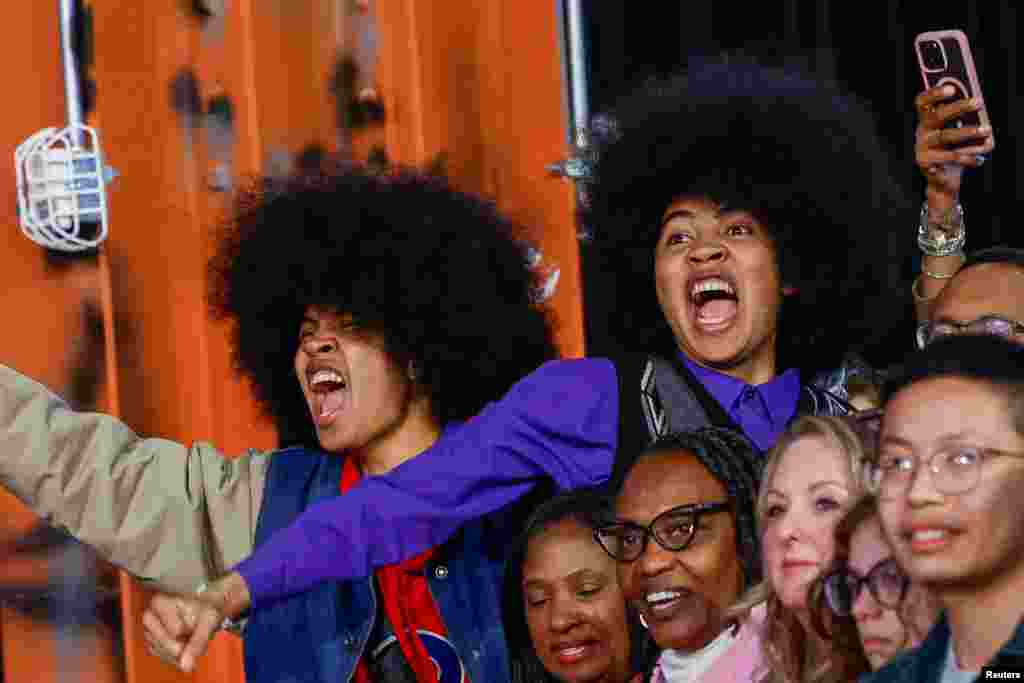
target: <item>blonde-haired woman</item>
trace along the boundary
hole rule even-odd
[[[862,440],[844,419],[808,416],[797,419],[780,438],[766,460],[756,510],[765,579],[748,591],[729,612],[738,621],[759,620],[760,638],[748,647],[756,648],[761,663],[754,678],[764,683],[789,683],[851,681],[868,669],[865,661],[833,648],[813,627],[808,595],[815,580],[832,565],[835,546],[834,535],[836,524],[863,494],[865,450]]]

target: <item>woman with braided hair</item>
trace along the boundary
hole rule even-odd
[[[624,596],[641,615],[657,648],[661,650],[649,679],[655,683],[749,680],[756,662],[757,629],[763,613],[746,614],[743,621],[730,619],[727,610],[745,590],[760,582],[762,569],[755,520],[755,505],[760,468],[759,457],[745,438],[726,429],[707,427],[693,432],[665,434],[642,452],[629,469],[615,499],[615,521],[599,528],[596,536],[608,553],[617,560],[619,581]]]

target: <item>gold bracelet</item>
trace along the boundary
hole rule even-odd
[[[926,297],[919,293],[920,276],[914,279],[911,289],[911,293],[915,302],[920,303],[931,301],[937,298],[937,294]]]
[[[946,274],[940,273],[935,273],[922,268],[922,274],[930,278],[935,279],[943,280],[952,278],[956,275],[958,271],[954,271],[950,273]]]
[[[953,278],[959,271],[963,264],[966,260],[966,256],[962,250],[954,255],[959,256],[959,262],[956,267],[952,272],[947,274],[941,273],[936,273],[928,270],[922,265],[921,272],[925,275],[933,279],[944,280]]]

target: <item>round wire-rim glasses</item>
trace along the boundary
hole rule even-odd
[[[933,485],[939,493],[954,495],[969,492],[979,484],[982,462],[995,457],[1024,457],[1024,451],[1012,451],[963,445],[953,445],[936,451],[924,464],[931,473]],[[867,482],[869,490],[883,499],[906,492],[922,461],[917,456],[906,453],[887,453],[883,451],[868,472]]]
[[[943,321],[935,323],[925,322],[918,325],[916,332],[916,341],[919,349],[923,349],[929,344],[941,337],[958,334],[971,334],[990,335],[1008,339],[1016,335],[1024,335],[1024,323],[998,315],[987,315],[964,323],[949,321]]]
[[[620,562],[634,562],[645,552],[649,537],[653,537],[662,548],[674,552],[681,552],[692,542],[702,515],[719,513],[732,510],[729,502],[706,502],[678,506],[665,511],[656,516],[649,525],[645,526],[631,522],[619,521],[601,526],[594,530],[594,538],[609,555]]]
[[[845,617],[851,615],[855,604],[865,584],[876,602],[885,608],[894,609],[900,606],[907,592],[910,583],[909,579],[899,566],[894,558],[889,558],[879,562],[863,576],[859,576],[848,567],[838,569],[830,573],[824,580],[824,595],[830,610],[837,615]]]

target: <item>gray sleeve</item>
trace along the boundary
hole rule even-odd
[[[231,460],[208,444],[199,443],[189,447],[165,439],[142,439],[123,423],[107,414],[76,412],[43,386],[0,364],[0,483],[50,524],[66,530],[113,563],[144,580],[173,591],[190,592],[200,583],[218,576],[251,553],[269,453],[251,451]]]

